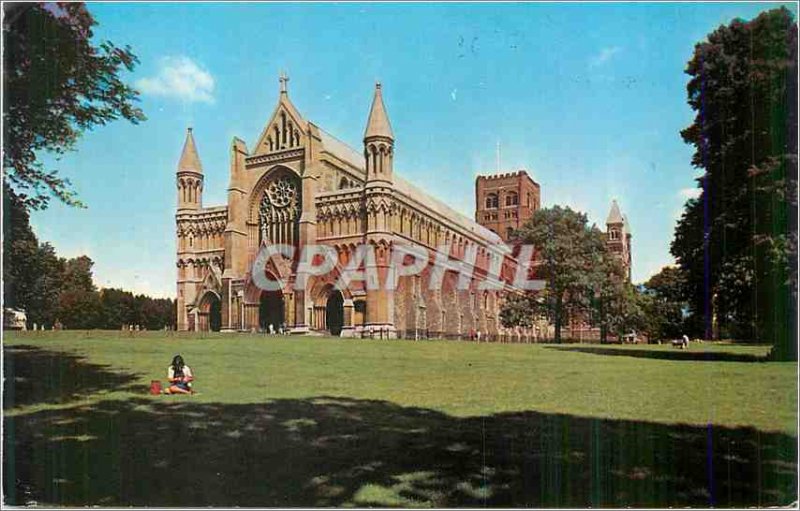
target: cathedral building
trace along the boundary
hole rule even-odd
[[[468,218],[404,180],[394,169],[395,138],[383,99],[380,83],[376,85],[360,151],[353,148],[304,117],[290,101],[286,77],[281,77],[280,93],[273,112],[254,146],[249,148],[239,137],[231,141],[227,205],[203,206],[204,172],[191,127],[188,131],[177,169],[177,329],[201,331],[289,331],[295,333],[317,332],[343,336],[475,338],[478,334],[489,340],[505,332],[498,321],[503,296],[511,291],[518,264],[505,240],[540,207],[540,187],[524,172],[479,177],[476,182],[476,219]],[[396,278],[397,286],[372,287],[359,280],[342,285],[339,278],[364,245],[372,248],[375,257],[362,262],[383,279],[389,279],[391,263],[399,247],[411,244],[424,252],[430,261],[420,273]],[[301,249],[312,246],[329,247],[336,259],[331,271],[323,275],[305,274],[298,256],[271,257],[262,268],[256,264],[262,247],[276,243]],[[630,261],[630,237],[624,221],[614,224],[614,246]],[[433,268],[442,255],[437,248],[448,246],[442,271]],[[269,290],[258,284],[261,276],[279,284]],[[474,268],[465,287],[461,272],[467,264]],[[519,330],[515,333],[532,339],[545,333]],[[440,286],[427,285],[436,272]]]
[[[177,171],[177,286],[178,330],[244,331],[286,329],[293,332],[326,332],[336,335],[463,337],[481,332],[487,336],[499,332],[498,310],[502,294],[509,291],[516,262],[501,237],[410,184],[394,171],[395,138],[378,83],[376,87],[360,151],[354,149],[305,118],[290,101],[285,78],[281,79],[280,93],[274,111],[254,146],[248,148],[243,140],[233,138],[230,148],[230,176],[227,205],[205,207],[202,202],[204,183],[203,167],[191,128],[187,134]],[[410,243],[430,251],[432,262],[437,246],[450,246],[449,260],[454,266],[445,272],[440,288],[433,290],[425,283],[432,269],[426,268],[421,274],[400,278],[395,289],[370,289],[361,282],[340,289],[336,275],[353,258],[359,245],[368,244],[375,249],[374,265],[382,277],[387,272],[393,249],[400,243]],[[338,262],[331,274],[322,276],[298,275],[298,260],[289,258],[267,261],[266,277],[282,283],[280,289],[263,290],[252,273],[261,245],[269,243],[289,244],[299,248],[313,244],[329,246],[336,251]],[[468,290],[456,285],[459,276],[457,263],[473,253],[475,270]],[[481,290],[479,285],[493,270],[504,289]]]

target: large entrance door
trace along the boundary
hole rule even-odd
[[[263,291],[260,298],[259,311],[259,326],[261,330],[275,332],[279,331],[284,322],[284,306],[283,297],[281,291]]]
[[[342,293],[338,290],[333,290],[329,295],[326,306],[326,328],[333,336],[340,336],[344,323],[344,309],[343,305],[344,301]]]
[[[221,325],[221,303],[217,294],[213,292],[209,291],[202,297],[199,308],[199,323],[197,326],[198,331],[220,331]]]
[[[210,305],[209,316],[209,324],[210,330],[216,332],[220,331],[222,322],[221,311],[221,303],[219,299],[215,296]]]

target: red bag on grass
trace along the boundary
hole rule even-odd
[[[161,381],[157,380],[152,380],[150,386],[150,394],[153,395],[158,395],[162,393]]]

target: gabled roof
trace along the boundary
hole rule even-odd
[[[196,147],[192,132],[192,128],[188,128],[186,138],[178,165],[178,171],[191,171],[199,173],[202,173],[202,166]]]
[[[418,202],[420,206],[449,219],[470,232],[499,247],[505,247],[504,242],[496,233],[482,226],[470,218],[454,210],[443,202],[431,196],[410,184],[395,173],[393,179],[396,191]],[[366,174],[364,155],[318,126],[322,149],[344,162]],[[376,84],[376,89],[364,138],[375,136],[394,138],[382,98],[380,84]],[[294,121],[305,128],[307,124],[289,100],[285,88],[282,88],[279,102],[272,116],[264,129],[257,145],[253,149],[255,153],[262,144],[267,130],[283,106]]]
[[[613,200],[612,202],[610,211],[605,224],[620,224],[625,223],[616,200]]]
[[[305,135],[307,128],[307,122],[290,100],[288,93],[285,88],[285,82],[282,81],[282,86],[278,102],[262,131],[256,143],[252,148],[252,155],[260,154],[265,141],[269,134],[268,132],[281,111],[285,111],[289,118],[298,129]]]
[[[377,136],[393,139],[393,134],[386,110],[382,99],[381,84],[377,83],[365,133],[364,139]]]

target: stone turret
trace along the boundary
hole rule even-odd
[[[202,207],[203,173],[202,165],[198,154],[191,127],[187,129],[187,134],[179,162],[176,175],[178,194],[178,210],[187,209],[199,209]]]
[[[375,248],[375,258],[374,267],[366,270],[374,269],[381,283],[380,289],[367,290],[366,301],[366,328],[379,331],[381,336],[395,337],[394,314],[394,292],[386,287],[386,282],[395,280],[390,263],[393,232],[389,213],[394,195],[393,169],[394,138],[382,96],[381,84],[377,82],[364,136],[364,151],[366,174],[366,181],[364,189],[364,207],[366,211],[366,225],[365,242]]]
[[[392,182],[393,166],[394,137],[382,97],[381,83],[376,83],[374,96],[364,136],[364,154],[366,162],[367,182],[376,181]]]

